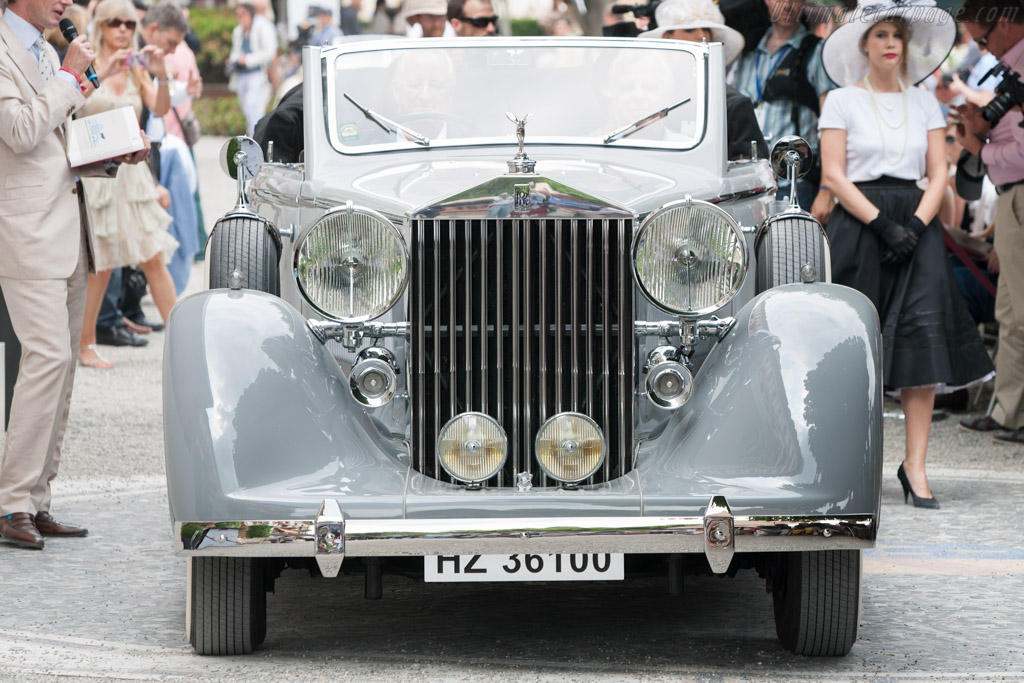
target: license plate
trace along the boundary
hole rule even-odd
[[[548,581],[624,580],[624,554],[597,553],[593,554],[541,554],[424,556],[424,573],[426,582],[503,582]]]

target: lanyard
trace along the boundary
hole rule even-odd
[[[757,99],[756,104],[760,104],[762,100],[763,89],[769,79],[775,72],[792,47],[788,42],[779,49],[779,55],[775,61],[771,66],[763,82],[760,79],[760,64],[763,53],[758,49],[755,61],[755,84]]]

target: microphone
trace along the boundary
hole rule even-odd
[[[67,18],[62,18],[59,23],[59,27],[62,34],[65,39],[69,44],[79,36],[78,32],[73,22]],[[85,75],[95,88],[99,89],[100,85],[97,73],[91,64],[85,71]]]

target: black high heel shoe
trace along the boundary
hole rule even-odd
[[[927,498],[918,496],[913,490],[905,473],[902,463],[898,470],[897,475],[903,489],[905,503],[907,503],[909,497],[913,497],[913,503],[914,507],[937,509],[941,508],[939,502],[936,497]]]

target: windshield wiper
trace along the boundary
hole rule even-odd
[[[604,144],[608,144],[618,139],[627,137],[650,125],[650,124],[667,116],[669,112],[677,108],[690,101],[691,98],[688,97],[640,119],[621,128],[615,130],[602,140]]]
[[[387,132],[391,134],[403,134],[413,142],[425,146],[429,146],[430,142],[428,138],[413,130],[360,105],[351,97],[346,92],[342,95],[365,115],[367,119],[371,120]]]

